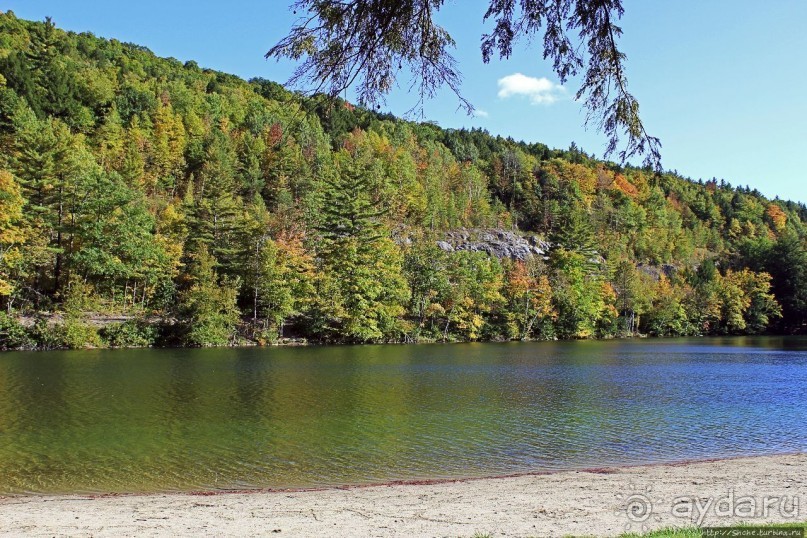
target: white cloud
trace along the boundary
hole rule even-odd
[[[483,118],[488,118],[490,114],[486,111],[482,109],[474,109],[474,114],[476,117]]]
[[[555,83],[544,77],[539,78],[527,76],[521,73],[514,73],[498,80],[498,85],[499,89],[498,96],[501,98],[508,98],[514,96],[525,96],[529,98],[532,104],[540,104],[549,105],[554,103],[565,93],[565,88],[561,85]]]

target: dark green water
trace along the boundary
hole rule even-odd
[[[118,492],[314,486],[383,482],[392,480],[459,477],[801,451],[807,448],[807,340],[763,339],[636,341],[259,349],[90,351],[0,354],[0,494],[88,492]]]

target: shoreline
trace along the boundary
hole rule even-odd
[[[134,492],[76,493],[40,493],[0,494],[0,505],[4,500],[32,498],[77,498],[96,499],[126,497],[148,497],[168,495],[182,495],[206,497],[224,495],[249,495],[295,493],[322,492],[337,490],[352,490],[364,488],[426,486],[493,480],[502,480],[538,476],[545,476],[566,473],[615,474],[627,470],[636,468],[675,467],[706,463],[726,462],[759,458],[774,458],[790,456],[803,456],[807,459],[807,452],[783,452],[761,455],[743,455],[707,458],[698,458],[670,461],[552,470],[541,470],[479,476],[469,476],[450,478],[388,480],[388,481],[317,486],[265,487],[241,489],[228,489],[174,490]]]
[[[548,343],[575,342],[609,342],[691,340],[717,340],[747,338],[768,338],[807,339],[807,333],[778,333],[771,332],[756,334],[705,334],[664,336],[643,334],[582,338],[525,339],[453,340],[386,341],[357,343],[310,340],[303,338],[285,338],[280,342],[268,344],[261,344],[255,341],[242,340],[234,344],[219,346],[200,346],[178,345],[118,346],[84,347],[74,348],[66,347],[0,348],[0,357],[4,354],[18,353],[66,351],[116,351],[139,350],[228,350],[251,349],[279,349],[368,346],[410,346],[433,345]]]
[[[807,520],[807,452],[767,456],[753,456],[566,471],[540,471],[493,477],[402,481],[321,488],[290,489],[222,490],[153,494],[45,495],[20,495],[0,497],[0,536],[34,535],[151,536],[187,536],[195,534],[233,536],[279,533],[283,536],[471,536],[476,533],[490,533],[496,536],[615,536],[627,530],[637,532],[672,526],[710,525],[719,526],[737,523],[796,522]],[[737,499],[747,495],[755,499],[760,513],[751,518],[741,511],[728,518],[691,505],[689,518],[681,516],[681,498],[712,499],[728,498],[729,493]],[[762,514],[763,499],[772,497],[797,499],[795,518],[789,512]],[[638,496],[653,507],[646,520],[633,521],[625,514],[625,499]],[[672,512],[676,498],[679,513]]]

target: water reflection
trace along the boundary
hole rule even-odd
[[[805,450],[806,446],[807,341],[788,338],[719,339],[548,343],[213,350],[147,350],[0,354],[0,494],[34,492],[106,492],[314,486],[406,479],[472,476]]]

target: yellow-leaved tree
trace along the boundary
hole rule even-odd
[[[25,235],[22,223],[22,210],[24,202],[19,185],[13,176],[8,171],[0,170],[0,296],[9,296],[15,288],[11,274],[14,269],[23,260],[18,247],[25,241]]]

